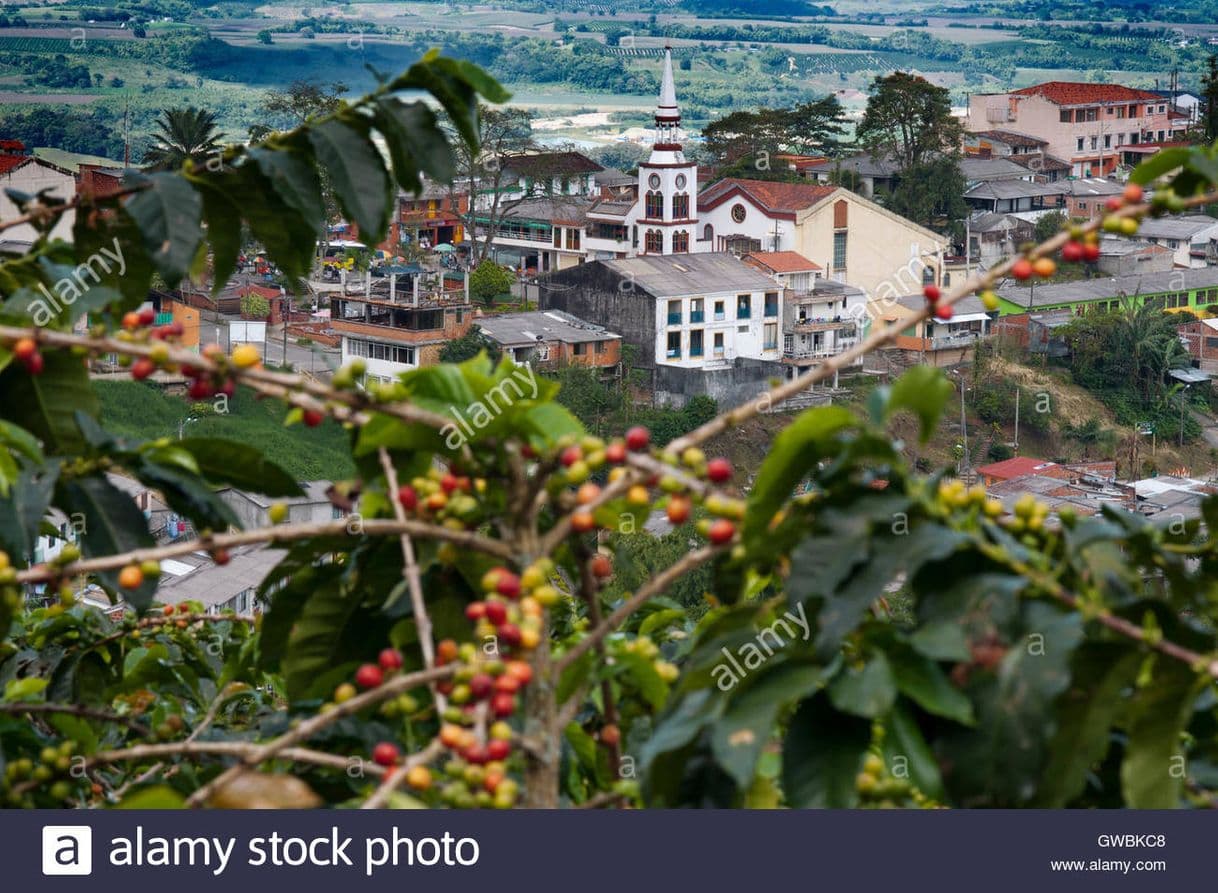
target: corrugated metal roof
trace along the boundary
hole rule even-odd
[[[158,600],[169,605],[191,600],[198,601],[205,606],[222,605],[243,592],[258,587],[271,570],[287,554],[285,550],[255,546],[233,551],[227,565],[217,565],[208,558],[199,554],[179,557],[182,562],[198,565],[192,572],[176,576],[167,575],[161,578],[157,593]]]
[[[477,323],[482,332],[500,344],[510,346],[534,343],[541,341],[560,341],[564,343],[582,343],[620,339],[620,335],[610,332],[601,326],[593,324],[560,310],[549,310],[491,316],[480,318]]]
[[[1000,297],[1023,307],[1115,299],[1123,295],[1154,294],[1218,286],[1218,266],[1188,269],[1176,269],[1159,273],[1138,274],[1113,278],[1101,277],[1062,283],[1037,285],[1033,288],[1008,284],[995,291]]]
[[[1143,220],[1139,228],[1138,235],[1144,238],[1189,239],[1194,235],[1218,224],[1218,219],[1205,215],[1185,215],[1176,217],[1148,218]]]
[[[772,278],[745,264],[729,251],[708,253],[667,255],[646,255],[633,258],[598,261],[617,274],[633,281],[635,288],[657,297],[673,297],[743,291],[776,291],[780,288]]]

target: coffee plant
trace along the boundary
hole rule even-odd
[[[433,55],[334,113],[174,172],[134,175],[110,198],[15,195],[24,222],[43,233],[28,252],[0,262],[0,803],[15,807],[457,806],[1142,807],[1212,806],[1218,778],[1217,500],[1205,501],[1201,519],[1158,524],[1122,511],[1053,518],[1030,496],[1008,513],[982,491],[941,475],[915,475],[890,431],[894,414],[912,414],[927,438],[953,392],[938,370],[919,367],[872,393],[862,414],[835,405],[802,412],[780,433],[746,493],[730,463],[704,454],[707,442],[892,339],[900,329],[882,328],[857,348],[658,449],[644,427],[607,440],[587,434],[544,379],[526,396],[509,361],[430,366],[366,388],[359,364],[339,370],[330,384],[261,366],[256,350],[183,349],[180,329],[138,312],[155,274],[172,287],[188,276],[226,283],[247,240],[260,246],[294,284],[309,273],[325,219],[319,170],[367,242],[384,238],[397,189],[453,176],[452,151],[428,95],[473,151],[479,103],[508,97],[475,66]],[[289,523],[284,503],[271,505],[268,526],[244,529],[214,488],[231,485],[282,501],[301,489],[253,444],[202,438],[131,440],[106,432],[87,372],[90,358],[116,354],[138,381],[161,369],[184,374],[195,402],[243,389],[290,404],[289,423],[316,426],[328,417],[346,427],[356,476],[329,491],[340,518],[320,523]],[[1135,183],[1100,224],[1074,228],[947,292],[928,285],[922,317],[951,318],[953,303],[1004,275],[1041,276],[1094,249],[1097,228],[1134,233],[1141,216],[1212,202],[1213,152],[1166,149],[1138,170],[1138,184],[1173,176],[1148,203]],[[157,602],[163,561],[198,551],[224,565],[234,547],[271,544],[284,556],[257,591],[265,612],[241,615]],[[647,520],[662,511],[689,551],[629,592],[609,584]],[[112,473],[138,479],[200,533],[160,546]],[[706,581],[706,610],[692,611],[668,593],[694,571]],[[80,537],[49,562],[32,560],[39,536],[60,537],[65,517]],[[90,582],[126,609],[104,613],[76,599]],[[485,425],[454,438],[454,415],[492,406]],[[48,234],[69,207],[76,216],[71,245]],[[122,272],[89,261],[105,248],[123,256]]]

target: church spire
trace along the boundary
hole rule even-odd
[[[674,126],[680,123],[680,112],[677,104],[675,86],[672,66],[671,47],[666,46],[664,59],[660,97],[655,116],[657,125],[670,124]]]

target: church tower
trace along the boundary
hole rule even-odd
[[[670,47],[665,47],[661,92],[655,114],[655,135],[650,158],[638,167],[638,190],[641,212],[637,223],[640,233],[639,253],[652,254],[686,253],[695,250],[697,217],[697,165],[686,160],[679,141],[681,116],[677,103]]]

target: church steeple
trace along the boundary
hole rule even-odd
[[[656,132],[655,145],[680,150],[679,129],[681,117],[677,101],[672,65],[671,47],[666,46],[664,58],[660,96],[655,115]]]

